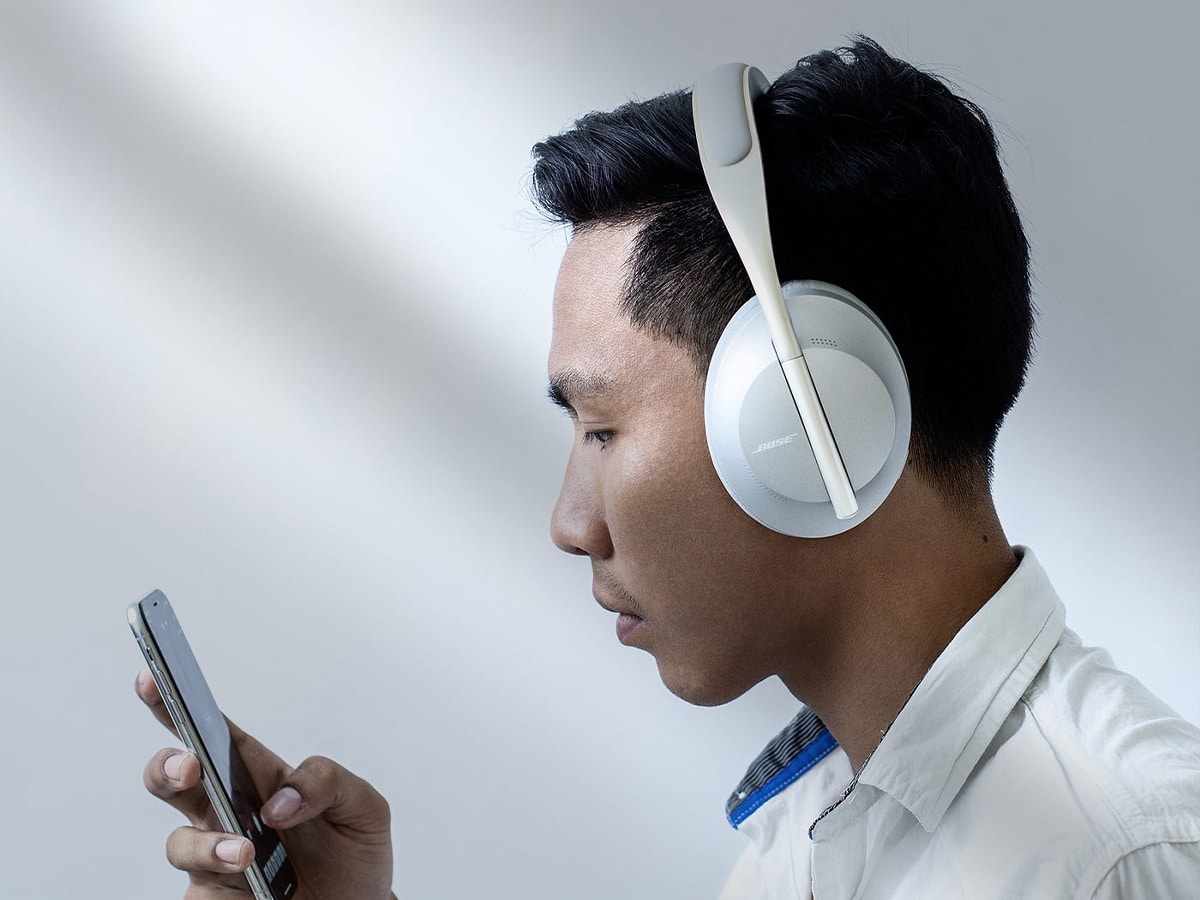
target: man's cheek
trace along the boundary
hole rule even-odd
[[[695,482],[661,477],[664,473],[645,472],[632,482],[627,502],[614,512],[618,518],[619,530],[636,539],[640,555],[650,550],[675,554],[702,546],[705,538],[710,539],[717,537],[712,532],[711,504],[698,494]]]

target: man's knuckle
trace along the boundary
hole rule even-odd
[[[154,755],[147,763],[143,773],[143,784],[149,792],[160,799],[164,799],[171,793],[167,786],[163,763],[171,751],[164,750]]]
[[[166,841],[166,854],[168,862],[177,869],[187,871],[189,867],[190,857],[188,853],[188,843],[189,831],[185,826],[176,829],[169,834]]]
[[[309,777],[319,784],[327,786],[332,786],[340,779],[341,767],[331,759],[323,756],[314,756],[308,758],[301,767]]]
[[[368,795],[380,818],[385,823],[390,824],[391,818],[390,802],[376,789],[367,782]]]

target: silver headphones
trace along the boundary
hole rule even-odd
[[[745,512],[764,526],[788,535],[815,538],[839,534],[862,522],[882,504],[899,478],[907,457],[911,426],[911,404],[906,373],[896,345],[878,317],[851,293],[819,280],[779,283],[770,236],[761,154],[751,103],[770,86],[760,70],[733,62],[707,72],[693,90],[693,112],[701,160],[710,191],[757,294],[734,315],[719,340],[708,370],[705,403],[706,434],[712,461],[726,489]]]

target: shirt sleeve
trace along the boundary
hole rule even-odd
[[[1140,848],[1122,857],[1104,877],[1092,896],[1092,900],[1142,900],[1146,898],[1173,900],[1200,896],[1200,842],[1158,843]]]

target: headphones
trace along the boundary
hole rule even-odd
[[[771,243],[761,155],[752,104],[770,85],[760,70],[733,62],[709,71],[693,89],[693,115],[703,170],[713,199],[756,292],[731,319],[717,343],[706,379],[705,412],[707,441],[714,466],[727,491],[746,513],[769,529],[799,537],[825,537],[845,532],[867,518],[882,504],[899,478],[907,457],[911,427],[911,403],[906,372],[895,343],[878,317],[854,295],[832,284],[810,280],[780,284]]]

